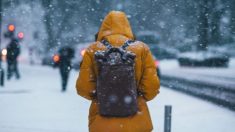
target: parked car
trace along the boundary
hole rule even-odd
[[[91,43],[81,43],[83,44],[78,44],[75,48],[75,55],[73,59],[72,60],[72,68],[76,70],[79,70],[81,61],[82,61],[83,57],[83,56],[85,53],[86,49],[89,45]]]
[[[160,40],[161,37],[159,33],[154,31],[150,31],[146,30],[148,31],[140,31],[136,33],[136,39],[146,43],[147,44],[159,44]]]
[[[174,48],[170,47],[167,47],[163,45],[152,44],[148,44],[150,48],[152,53],[153,53],[153,55],[157,56],[158,59],[176,59],[178,54],[179,54],[179,51]]]
[[[54,64],[53,58],[54,54],[49,54],[45,55],[42,59],[42,63],[41,64],[45,66],[53,66]]]
[[[72,61],[72,68],[76,70],[79,70],[82,59],[86,51],[85,47],[84,50],[83,48],[80,52],[80,50],[76,53],[74,54],[76,54],[73,60]]]
[[[199,51],[197,52],[189,52],[181,53],[178,57],[178,61],[180,65],[180,66],[195,67],[228,67],[230,58],[228,55],[215,52],[209,51]]]
[[[178,53],[178,49],[177,51],[176,49],[171,47],[167,47],[166,45],[160,43],[161,36],[158,32],[152,31],[150,31],[146,30],[148,31],[143,31],[137,32],[136,37],[136,39],[141,41],[147,44],[150,48],[153,54],[153,55],[157,56],[158,59],[176,59]]]

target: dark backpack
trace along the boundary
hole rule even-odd
[[[125,49],[134,41],[130,40],[126,41],[122,47],[116,48],[111,46],[107,40],[100,41],[108,48],[104,51],[97,51],[95,54],[95,59],[97,63],[98,67],[97,87],[96,88],[98,104],[99,104],[99,111],[100,115],[104,116],[113,117],[125,117],[133,115],[138,111],[137,102],[137,91],[135,77],[135,54]]]

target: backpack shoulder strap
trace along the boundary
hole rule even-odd
[[[104,39],[100,42],[105,46],[106,46],[107,49],[111,49],[113,46],[105,39]]]
[[[135,40],[128,40],[120,47],[125,50],[126,50],[126,49],[130,44],[135,42]],[[100,42],[108,48],[106,49],[110,49],[114,47],[105,39]]]
[[[130,44],[136,42],[133,40],[128,40],[120,47],[125,50],[126,50],[126,49]]]

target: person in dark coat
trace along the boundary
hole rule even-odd
[[[62,92],[66,91],[67,82],[68,82],[69,73],[71,69],[71,61],[74,56],[74,49],[70,47],[66,46],[65,46],[59,49],[59,60],[58,64],[61,77],[62,81]]]
[[[17,58],[20,54],[20,48],[19,41],[16,39],[14,38],[10,40],[12,41],[8,44],[7,49],[7,78],[8,80],[11,79],[12,75],[15,74],[16,78],[19,79],[20,77],[19,71],[18,69],[18,65]]]

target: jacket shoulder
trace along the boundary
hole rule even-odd
[[[145,43],[141,41],[137,41],[139,44],[140,42],[140,44],[143,48],[148,50],[149,48],[149,46]]]
[[[149,46],[143,42],[141,41],[136,40],[136,41],[131,44],[130,43],[131,50],[133,47],[134,50],[142,52],[148,52],[149,50]]]
[[[105,47],[101,42],[97,41],[92,43],[88,46],[87,51],[88,53],[92,54],[93,52],[93,55],[96,51],[100,50],[104,50],[105,48]]]

